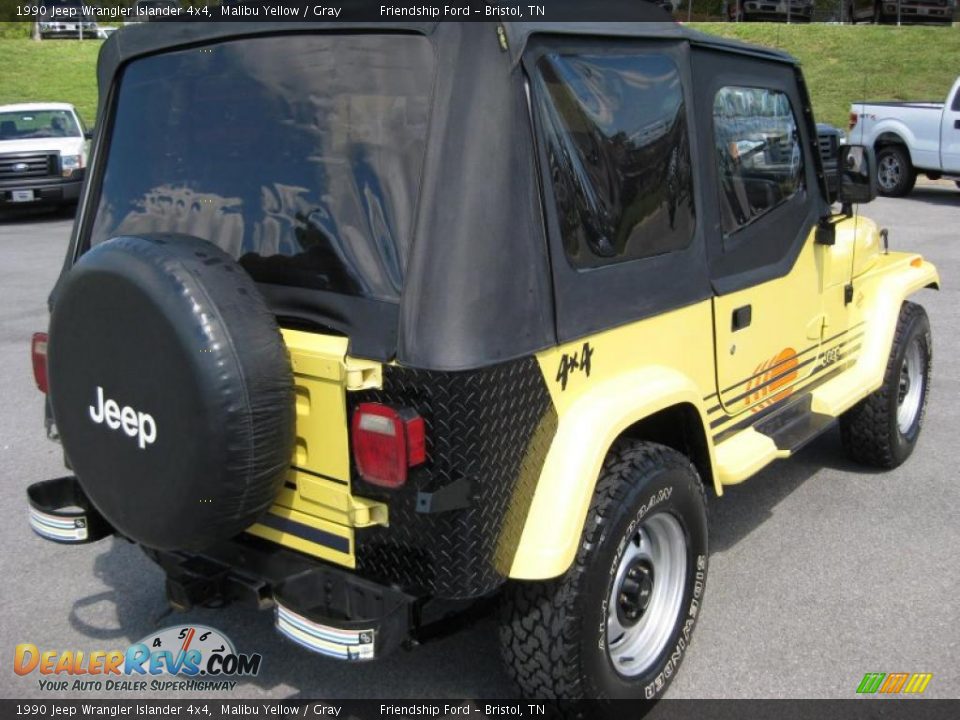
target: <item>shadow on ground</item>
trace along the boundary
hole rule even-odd
[[[69,622],[78,635],[97,640],[102,646],[123,647],[161,628],[180,624],[201,623],[220,629],[232,638],[241,652],[261,652],[265,658],[261,675],[242,684],[237,694],[251,697],[280,690],[286,697],[333,698],[387,697],[404,698],[451,697],[513,697],[516,693],[500,664],[495,615],[490,612],[464,630],[408,651],[400,651],[373,663],[349,664],[323,658],[285,640],[273,628],[273,613],[235,606],[217,610],[195,609],[185,613],[169,613],[164,596],[163,574],[137,547],[117,538],[104,541],[104,550],[95,560],[94,573],[109,589],[74,601]],[[737,544],[771,517],[775,507],[824,467],[863,472],[844,457],[837,432],[832,430],[792,460],[774,464],[744,485],[727,489],[723,499],[712,498],[711,507],[711,551],[722,552]]]
[[[45,205],[41,206],[18,207],[6,206],[0,210],[0,223],[7,222],[21,224],[44,223],[54,220],[73,219],[76,212],[76,205],[70,205],[56,206]]]
[[[834,427],[788,460],[775,462],[741,485],[725,487],[723,498],[710,497],[710,553],[727,551],[772,517],[774,508],[812,477],[826,468],[863,475],[878,472],[848,460],[842,446],[838,427]]]
[[[907,197],[912,200],[916,200],[939,206],[960,206],[960,189],[943,186],[916,186],[914,189]]]

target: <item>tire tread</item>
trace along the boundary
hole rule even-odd
[[[841,442],[849,456],[858,463],[883,469],[892,469],[901,463],[894,445],[891,430],[891,394],[898,385],[899,366],[896,360],[899,350],[916,321],[926,317],[923,307],[907,300],[903,305],[898,319],[892,348],[885,372],[882,386],[854,406],[840,417]]]
[[[693,465],[688,458],[673,449],[649,442],[621,441],[614,446],[605,460],[588,514],[577,555],[570,569],[558,579],[538,582],[513,582],[507,587],[501,614],[500,635],[501,647],[508,673],[526,697],[556,700],[576,700],[594,697],[595,689],[584,686],[577,630],[582,612],[578,607],[579,588],[589,567],[593,548],[599,545],[617,510],[627,498],[630,489],[661,469],[682,468],[706,504],[705,489]]]

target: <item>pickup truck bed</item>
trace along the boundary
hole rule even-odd
[[[906,195],[911,189],[918,173],[935,179],[943,176],[960,178],[960,78],[957,78],[944,101],[871,102],[855,103],[851,106],[850,142],[872,146],[877,154],[878,181],[881,193],[893,196]]]

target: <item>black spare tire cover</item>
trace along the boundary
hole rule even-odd
[[[224,251],[198,238],[176,235],[119,236],[86,252],[61,280],[51,318],[48,363],[51,405],[68,460],[90,500],[118,531],[136,541],[157,549],[199,549],[236,534],[250,525],[271,505],[289,468],[295,435],[293,378],[289,358],[275,319],[250,276]]]

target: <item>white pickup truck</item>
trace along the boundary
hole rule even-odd
[[[88,141],[92,134],[86,130],[73,106],[65,103],[30,103],[0,106],[0,211],[13,204],[74,204],[78,201],[87,163]]]
[[[880,194],[897,197],[908,194],[912,189],[918,174],[924,174],[932,179],[947,177],[955,179],[960,187],[960,77],[958,77],[944,102],[884,102],[856,103],[851,106],[850,119],[850,142],[872,146],[877,154],[877,175]]]

